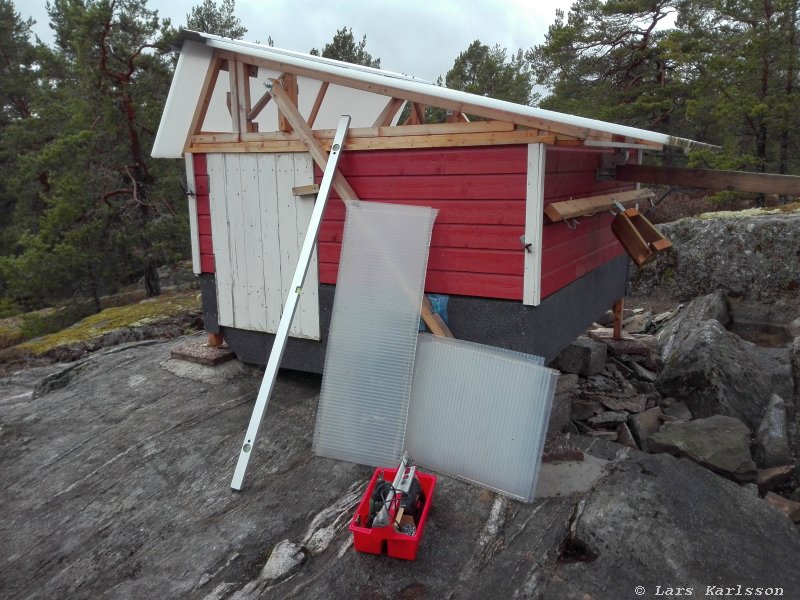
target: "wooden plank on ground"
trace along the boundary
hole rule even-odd
[[[654,196],[653,190],[645,189],[618,192],[571,200],[550,203],[543,210],[551,221],[555,222],[583,216],[589,216],[605,210],[610,210],[614,208],[616,202],[626,207],[642,201],[648,200]]]
[[[617,180],[696,188],[800,196],[800,176],[749,172],[636,165],[621,165],[616,168]]]

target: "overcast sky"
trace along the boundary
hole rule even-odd
[[[514,52],[519,48],[526,49],[541,42],[559,7],[568,10],[572,0],[404,0],[400,1],[362,0],[236,0],[236,13],[248,30],[245,40],[265,42],[270,35],[277,47],[306,52],[313,47],[320,48],[331,40],[336,30],[344,26],[351,27],[357,39],[367,34],[367,51],[380,58],[382,68],[412,75],[432,81],[449,70],[458,54],[477,38],[489,45],[499,44]],[[33,17],[37,22],[33,30],[43,41],[50,43],[52,38],[45,6],[46,0],[14,0],[17,10],[23,18]],[[170,18],[175,26],[183,25],[192,6],[199,4],[201,0],[149,0],[149,7],[159,10],[159,16]]]

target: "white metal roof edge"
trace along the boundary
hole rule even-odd
[[[359,72],[378,74],[385,77],[407,80],[432,85],[426,80],[408,75],[365,66],[309,54],[241,40],[235,40],[207,33],[190,30],[182,30],[178,40],[188,39],[195,41],[206,40],[209,46],[215,46],[214,42],[228,42],[255,51],[260,55],[265,52],[281,59],[290,58],[295,58],[303,60],[305,65],[308,61]]]
[[[422,93],[475,107],[501,111],[524,118],[538,119],[566,125],[685,149],[700,148],[718,148],[710,144],[651,131],[514,103],[473,94],[436,85],[418,78],[287,50],[186,30],[182,35],[187,39],[202,39],[209,46],[222,50],[241,53],[268,60],[279,61],[289,65],[372,85],[390,85],[399,90],[414,93]]]
[[[151,152],[152,158],[181,158],[194,115],[194,106],[187,111],[186,106],[198,101],[203,85],[203,78],[213,57],[213,50],[201,41],[187,40],[189,43],[185,45],[178,59]],[[194,78],[193,74],[202,74]]]

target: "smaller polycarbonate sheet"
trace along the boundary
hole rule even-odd
[[[313,445],[314,452],[322,456],[375,466],[395,465],[401,457],[409,402],[417,341],[417,334],[432,227],[437,211],[430,208],[358,201],[348,202],[343,241]]]
[[[481,485],[526,502],[533,500],[558,372],[544,367],[543,358],[456,339],[419,334],[414,380],[406,432],[406,448],[415,462],[437,471]]]

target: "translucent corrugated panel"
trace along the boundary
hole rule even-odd
[[[543,367],[543,358],[455,339],[442,338],[422,333],[419,337],[413,387],[406,432],[406,449],[418,464],[489,488],[526,502],[533,500],[552,401],[559,372]]]
[[[427,207],[416,207],[359,201],[347,203],[347,213],[313,446],[318,455],[375,466],[390,466],[396,464],[402,455],[417,340],[417,334],[432,227],[437,211]]]

